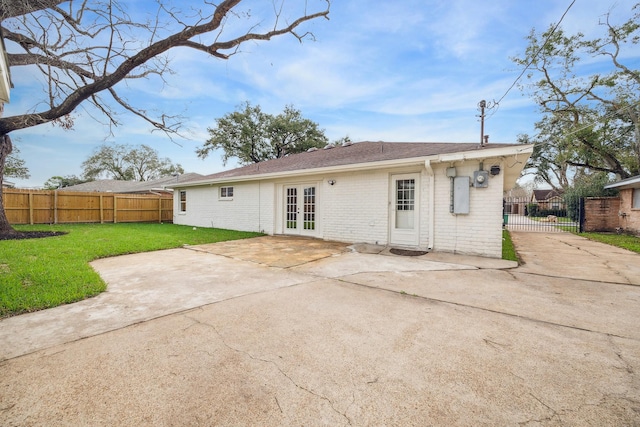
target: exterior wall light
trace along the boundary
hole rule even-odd
[[[334,184],[335,186],[336,181],[332,179],[331,179],[327,181],[329,185],[333,186]]]

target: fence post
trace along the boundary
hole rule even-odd
[[[585,212],[585,198],[580,196],[579,201],[579,206],[578,225],[578,230],[579,234],[584,232]]]
[[[92,194],[92,198],[86,200],[77,194],[59,190],[34,191],[30,190],[14,190],[5,189],[2,193],[20,196],[12,197],[10,201],[5,199],[5,209],[19,212],[19,224],[59,224],[69,222],[95,222],[95,197],[99,198],[99,216],[100,223],[106,223],[108,215],[108,198],[113,197],[113,223],[118,223],[118,203],[125,212],[125,222],[153,221],[150,212],[154,211],[158,216],[158,223],[164,223],[164,212],[169,211],[168,218],[170,222],[173,209],[172,198],[155,195],[145,195],[137,197],[144,199],[146,204],[144,208],[137,203],[129,203],[128,196],[124,195],[119,203],[118,198],[114,193]],[[138,211],[139,217],[135,218],[129,215],[130,211]],[[155,200],[158,204],[157,208],[152,207],[151,200]],[[169,203],[165,210],[163,203],[166,198]],[[75,211],[75,215],[67,215],[67,211]],[[64,214],[60,218],[60,211]]]
[[[54,224],[57,224],[58,222],[57,202],[58,194],[57,190],[54,190]]]
[[[103,196],[101,193],[99,196],[99,204],[100,214],[99,212],[100,218],[100,223],[103,224],[104,222],[104,211]]]
[[[30,191],[28,195],[29,213],[29,221],[30,225],[34,225],[33,208],[33,193]]]

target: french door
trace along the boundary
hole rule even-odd
[[[284,234],[316,235],[317,227],[317,187],[314,185],[288,185],[284,187]]]
[[[396,245],[417,246],[419,242],[419,174],[404,174],[400,175],[393,175],[391,181],[391,191],[390,198],[391,202],[390,223],[390,243]]]

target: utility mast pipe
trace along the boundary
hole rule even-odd
[[[480,147],[484,146],[484,124],[485,112],[486,102],[485,100],[481,100],[479,104],[480,110],[481,110],[480,119],[481,124],[480,137]]]

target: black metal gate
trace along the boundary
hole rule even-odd
[[[533,202],[525,198],[507,198],[503,200],[503,225],[507,230],[514,231],[549,232],[571,232],[578,233],[582,232],[582,227],[584,220],[584,198],[565,198],[561,201],[545,202]]]

